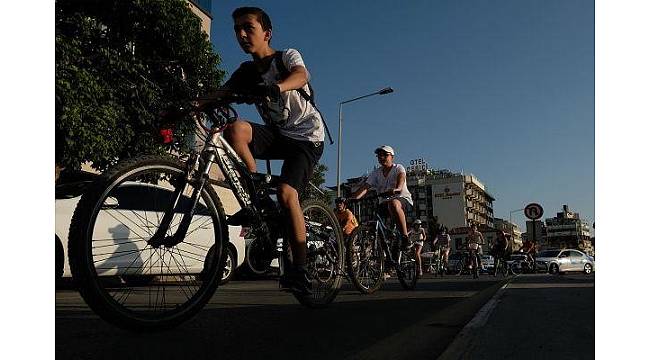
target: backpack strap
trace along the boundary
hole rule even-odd
[[[326,122],[323,115],[316,105],[314,97],[314,92],[310,82],[308,80],[307,84],[309,91],[309,95],[303,88],[295,89],[299,94],[314,107],[321,117],[324,126],[327,134],[330,141],[330,145],[334,143]],[[275,63],[278,70],[282,79],[284,79],[289,76],[290,72],[284,64],[283,59],[284,51],[276,51],[274,55]]]

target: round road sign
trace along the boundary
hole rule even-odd
[[[543,214],[543,210],[542,206],[536,203],[530,203],[525,207],[524,212],[527,218],[528,218],[532,220],[536,220],[541,218]]]

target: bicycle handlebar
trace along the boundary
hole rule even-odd
[[[392,191],[389,191],[381,193],[370,196],[365,196],[361,198],[357,199],[348,198],[347,197],[346,202],[358,202],[362,200],[363,199],[375,199],[386,198],[397,195],[397,194]]]
[[[237,91],[224,89],[219,89],[207,95],[197,98],[200,104],[195,111],[200,111],[206,108],[214,108],[229,105],[235,103],[239,104],[244,103],[250,104],[263,102],[264,96],[257,95],[241,91]]]

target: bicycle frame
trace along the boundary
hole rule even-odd
[[[385,254],[387,255],[388,259],[394,262],[398,262],[401,256],[401,252],[398,256],[398,259],[393,259],[392,253],[390,251],[390,245],[388,242],[388,234],[395,236],[394,232],[387,227],[382,220],[380,215],[377,213],[375,213],[376,221],[375,230],[378,235],[381,234],[381,241],[380,243]]]

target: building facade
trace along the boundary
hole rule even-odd
[[[563,205],[562,212],[558,212],[554,218],[548,218],[545,220],[546,226],[546,237],[545,241],[542,245],[546,248],[571,248],[580,250],[590,255],[594,255],[594,251],[590,233],[589,222],[584,219],[581,219],[579,213],[572,212],[567,205]]]

